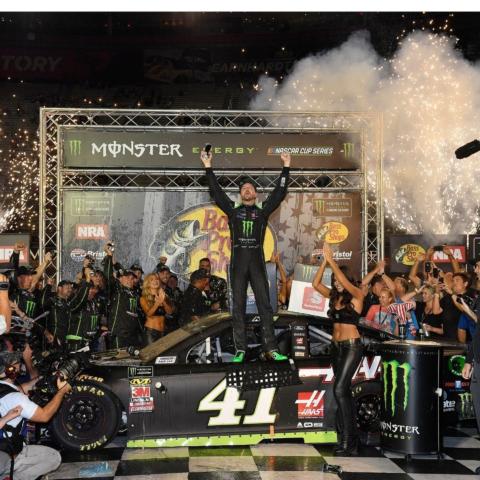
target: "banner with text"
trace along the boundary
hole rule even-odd
[[[392,235],[390,238],[390,271],[398,273],[405,273],[409,272],[418,255],[425,254],[428,248],[432,246],[448,246],[452,251],[454,257],[459,263],[463,264],[467,262],[466,239],[466,235],[428,235]],[[443,271],[452,271],[449,257],[438,248],[434,253],[432,259]]]
[[[227,218],[220,209],[212,203],[207,192],[180,191],[158,192],[118,192],[66,191],[63,198],[62,253],[61,271],[63,278],[73,278],[80,269],[85,255],[89,254],[97,260],[97,267],[104,256],[103,245],[111,238],[116,242],[115,257],[126,267],[139,262],[147,273],[153,270],[160,256],[166,256],[171,269],[184,280],[197,268],[200,259],[207,256],[211,259],[213,273],[225,278],[230,258],[230,238]],[[278,251],[287,271],[292,271],[299,258],[303,263],[315,261],[312,253],[319,249],[325,240],[331,243],[335,256],[341,265],[346,265],[354,276],[359,277],[361,265],[361,226],[360,193],[312,194],[293,193],[288,195],[281,205],[271,216],[265,238],[264,249],[266,260],[270,259],[273,252]],[[231,195],[232,200],[236,200],[237,195]]]
[[[121,168],[176,169],[180,168],[203,169],[200,154],[206,143],[212,144],[213,164],[215,168],[238,169],[281,169],[280,153],[285,152],[292,154],[292,169],[338,169],[355,170],[360,168],[361,142],[360,134],[355,132],[269,133],[238,133],[202,132],[143,129],[116,129],[85,127],[62,127],[63,165],[70,168]]]
[[[20,265],[28,265],[30,261],[30,234],[0,234],[0,268],[4,267],[8,263],[13,250],[16,243],[19,242],[23,243],[26,246],[20,252]]]

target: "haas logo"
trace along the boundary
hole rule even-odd
[[[95,240],[104,240],[108,239],[108,225],[104,224],[76,224],[76,239]]]

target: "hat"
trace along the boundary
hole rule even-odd
[[[74,283],[74,282],[67,280],[62,280],[58,283],[58,287],[62,287],[66,285],[73,285]]]
[[[247,176],[244,176],[240,178],[238,183],[239,187],[239,190],[241,190],[244,185],[248,183],[252,185],[254,187],[255,191],[257,190],[257,186],[255,182],[252,178]]]
[[[199,269],[195,271],[190,275],[190,283],[193,283],[199,280],[201,280],[205,278],[209,278],[210,276],[208,272],[204,269]]]
[[[133,264],[130,268],[131,271],[139,271],[143,274],[144,272],[142,268],[139,264]]]
[[[20,266],[18,270],[17,271],[17,276],[26,275],[32,275],[36,274],[36,271],[29,265],[25,265],[27,266]]]
[[[0,352],[0,374],[4,374],[6,366],[12,365],[21,361],[22,357],[22,353],[21,352],[17,352],[3,351],[4,352]]]
[[[125,269],[119,269],[117,272],[118,277],[127,276],[131,275],[132,276],[136,277],[135,273],[133,271]]]

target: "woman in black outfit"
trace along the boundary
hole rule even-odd
[[[335,378],[334,387],[334,395],[337,405],[337,415],[336,419],[339,442],[338,446],[335,450],[335,454],[349,456],[358,454],[358,434],[356,420],[356,416],[352,394],[351,381],[363,354],[363,348],[357,327],[363,305],[364,295],[347,277],[334,260],[331,248],[326,242],[323,247],[324,261],[320,267],[312,283],[313,287],[324,297],[329,298],[330,304],[328,315],[333,322],[332,351],[332,361]],[[322,284],[322,279],[327,263],[332,270],[332,287],[330,288]]]

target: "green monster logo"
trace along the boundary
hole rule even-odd
[[[460,410],[461,419],[463,419],[467,418],[468,410],[472,409],[472,394],[468,392],[464,392],[464,393],[458,395],[459,398],[461,403],[461,412]]]
[[[98,322],[98,315],[91,315],[91,327],[90,325],[91,330],[92,330],[96,329]]]
[[[27,302],[26,300],[26,307],[25,314],[30,317],[33,315],[36,304],[36,302],[28,300]]]
[[[462,376],[462,372],[465,362],[465,356],[461,355],[454,355],[448,359],[448,367],[450,372],[455,375],[458,376]]]
[[[409,398],[409,382],[411,369],[411,365],[407,363],[400,364],[397,360],[392,360],[388,362],[382,362],[383,368],[384,394],[384,400],[385,410],[388,410],[388,371],[391,366],[391,382],[390,403],[392,416],[395,416],[395,398],[399,380],[398,376],[399,370],[403,370],[403,383],[404,387],[403,410],[405,411],[407,407]]]
[[[354,155],[354,143],[344,143],[343,145],[343,149],[345,158],[352,158]]]
[[[130,304],[130,311],[135,311],[137,308],[137,302],[136,298],[129,298]]]
[[[250,237],[253,233],[253,223],[255,223],[251,220],[243,220],[242,223],[243,235],[247,236],[245,237]]]
[[[76,156],[80,155],[81,151],[81,140],[69,140],[69,144],[70,152],[71,155]]]

